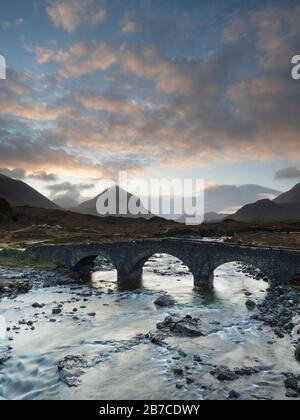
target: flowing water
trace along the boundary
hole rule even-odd
[[[12,329],[1,340],[1,347],[12,346],[11,358],[0,370],[0,399],[220,399],[226,399],[231,389],[238,391],[243,399],[283,399],[285,395],[283,372],[296,372],[300,370],[294,359],[292,347],[289,338],[278,340],[270,329],[251,319],[245,304],[249,292],[258,303],[264,298],[268,285],[238,272],[234,264],[223,265],[216,273],[214,292],[202,295],[193,291],[193,279],[181,262],[168,256],[159,255],[152,258],[145,266],[143,288],[134,292],[118,292],[116,286],[116,274],[112,271],[101,271],[93,274],[93,286],[69,287],[38,288],[13,300],[3,299],[0,304],[0,315],[5,317],[7,327]],[[125,344],[137,334],[155,330],[157,322],[162,321],[170,312],[183,316],[187,314],[200,318],[206,336],[197,338],[173,337],[167,339],[168,347],[160,347],[145,341],[135,345]],[[76,388],[70,388],[59,379],[57,363],[67,355],[96,355],[101,353],[101,360],[85,370],[80,379],[82,384]],[[242,377],[232,382],[221,382],[211,375],[212,365],[233,367],[257,366],[262,371],[255,375]],[[157,308],[153,302],[165,291],[177,301],[173,308]],[[174,375],[174,368],[182,367],[192,380],[187,383],[185,378],[179,378]],[[52,310],[59,304],[63,304],[63,312],[59,315],[52,315]],[[34,331],[27,325],[18,325],[21,320],[34,322]],[[46,305],[42,308],[32,308],[34,302]],[[194,362],[194,355],[198,355],[203,362]],[[96,312],[96,317],[88,316],[90,312]],[[21,329],[12,330],[14,326]]]

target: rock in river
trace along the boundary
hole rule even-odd
[[[10,356],[6,353],[2,354],[0,354],[0,366],[4,365],[10,358]]]
[[[155,305],[162,307],[169,307],[174,306],[175,302],[175,300],[171,297],[167,295],[163,295],[159,297],[154,301]]]
[[[296,376],[292,374],[287,374],[286,376],[285,385],[286,389],[291,389],[295,391],[297,390],[298,386],[298,382]]]
[[[231,391],[230,391],[228,396],[228,400],[238,400],[240,398],[240,394],[233,390]]]
[[[246,301],[246,305],[249,310],[254,310],[256,308],[256,304],[252,299],[251,301],[250,299]]]
[[[52,313],[53,315],[57,315],[61,313],[62,312],[60,308],[54,308],[53,310],[52,308]]]
[[[251,375],[259,373],[259,369],[254,367],[235,368],[232,370],[227,367],[220,366],[211,371],[211,375],[215,376],[218,380],[223,381],[233,381],[243,376],[251,376]]]
[[[82,382],[78,379],[83,373],[83,368],[88,367],[88,363],[86,355],[68,355],[62,360],[58,364],[58,368],[60,376],[60,379],[70,387],[78,387]]]
[[[165,318],[165,320],[157,324],[157,329],[161,331],[166,335],[175,335],[193,337],[198,337],[205,336],[201,330],[200,324],[200,320],[196,318],[192,318],[192,317],[188,315],[183,318],[180,318],[176,316],[169,316]]]

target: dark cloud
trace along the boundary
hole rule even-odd
[[[275,177],[275,179],[280,180],[288,179],[289,180],[299,180],[300,178],[300,169],[295,167],[289,167],[280,170],[276,172]]]
[[[60,183],[47,186],[47,188],[50,192],[50,199],[54,201],[54,202],[62,207],[66,208],[70,208],[74,207],[79,204],[82,200],[81,192],[89,190],[94,187],[94,184],[74,184],[70,182],[63,182],[65,183]]]
[[[18,168],[12,169],[4,168],[0,168],[0,174],[16,179],[24,179],[26,176],[26,172],[24,169]]]

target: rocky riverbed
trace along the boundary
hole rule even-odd
[[[180,262],[167,256],[156,256],[145,267],[144,288],[134,292],[119,292],[116,287],[115,274],[109,267],[94,274],[90,285],[77,285],[67,274],[30,268],[19,270],[0,268],[1,299],[0,306],[0,398],[7,399],[125,399],[139,398],[192,399],[279,399],[300,398],[299,331],[298,325],[299,305],[298,294],[292,289],[279,288],[267,291],[268,284],[232,264],[221,267],[216,274],[214,292],[202,294],[193,292],[192,277]]]

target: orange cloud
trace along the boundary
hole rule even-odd
[[[54,0],[47,9],[48,14],[55,26],[61,26],[69,32],[74,32],[80,25],[84,24],[93,26],[104,20],[106,15],[106,11],[102,2],[98,0]]]

